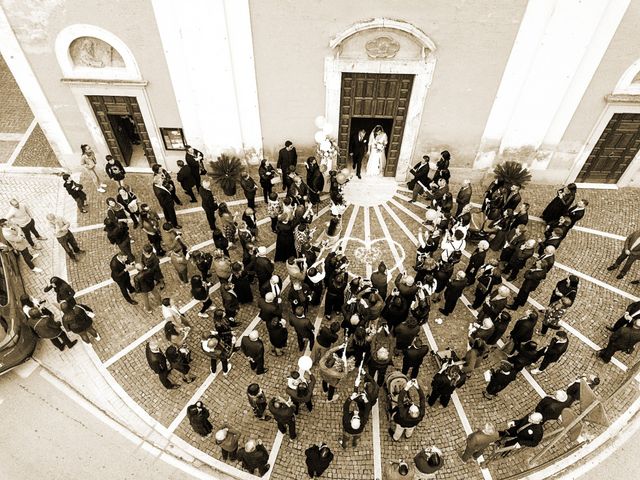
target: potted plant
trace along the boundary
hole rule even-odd
[[[243,167],[242,163],[239,158],[225,154],[223,154],[214,162],[210,162],[211,170],[209,174],[214,182],[218,183],[226,196],[232,196],[236,194],[236,186],[240,178]]]
[[[506,161],[495,166],[494,173],[496,179],[502,181],[507,188],[509,188],[513,185],[516,185],[522,188],[531,180],[531,174],[528,169],[518,162],[514,161]]]

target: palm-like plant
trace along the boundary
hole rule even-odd
[[[514,161],[506,161],[500,164],[499,164],[494,167],[494,174],[497,179],[503,181],[506,187],[508,188],[513,185],[516,185],[522,188],[531,180],[531,174],[528,169],[518,162]]]
[[[209,174],[214,182],[218,183],[226,195],[231,196],[235,195],[237,182],[239,181],[243,167],[242,162],[236,156],[230,156],[226,154],[222,154],[215,162],[211,161],[210,164],[211,169]]]

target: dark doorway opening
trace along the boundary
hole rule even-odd
[[[376,125],[380,125],[390,139],[394,121],[393,118],[367,117],[352,117],[350,127],[350,138],[355,135],[357,135],[360,129],[364,129],[366,133],[366,139],[369,141],[371,133]],[[388,158],[389,145],[390,141],[385,148],[385,154]]]
[[[118,144],[126,165],[130,165],[134,146],[142,143],[132,118],[127,115],[110,115],[108,116]]]

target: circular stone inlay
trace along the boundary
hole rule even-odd
[[[363,176],[361,180],[354,175],[344,188],[344,198],[348,204],[363,206],[371,206],[380,205],[388,201],[393,197],[397,190],[398,184],[393,177]]]

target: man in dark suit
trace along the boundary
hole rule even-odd
[[[255,209],[255,202],[256,192],[258,188],[256,182],[250,177],[249,173],[245,171],[241,174],[240,184],[242,188],[247,199],[247,206],[252,209]]]
[[[485,240],[481,240],[477,247],[471,255],[469,259],[468,265],[465,271],[467,285],[472,285],[476,280],[476,276],[479,270],[485,262],[487,251],[489,247],[489,243]]]
[[[472,189],[471,182],[469,179],[465,179],[463,185],[459,190],[456,197],[456,201],[457,207],[456,212],[454,216],[457,217],[460,215],[464,207],[470,203],[472,194]]]
[[[203,153],[189,145],[185,145],[186,150],[185,157],[185,161],[190,170],[196,186],[196,190],[199,190],[201,183],[201,165],[203,158]]]
[[[531,374],[537,374],[545,370],[550,364],[557,362],[568,349],[568,338],[566,332],[562,330],[557,330],[549,345],[539,350],[538,353],[543,359],[539,368],[531,370]]]
[[[444,293],[445,304],[444,307],[439,309],[441,313],[447,316],[452,313],[459,299],[462,295],[464,289],[467,285],[466,273],[460,269],[457,273],[455,278],[450,280]]]
[[[535,411],[541,414],[543,418],[543,423],[544,423],[550,420],[557,420],[564,409],[570,407],[570,402],[567,393],[563,390],[559,390],[555,392],[554,396],[548,395],[539,401],[535,408]]]
[[[485,299],[480,312],[479,318],[484,318],[489,317],[493,322],[506,306],[510,297],[510,290],[502,284],[494,293],[489,295],[489,297]]]
[[[242,338],[240,347],[242,352],[249,360],[251,369],[255,371],[257,375],[264,374],[268,369],[264,368],[264,344],[260,338],[257,330],[253,330],[246,336]]]
[[[508,425],[513,425],[505,431],[500,431],[500,436],[503,440],[506,447],[516,445],[534,447],[540,443],[543,437],[543,427],[542,425],[543,417],[539,412],[534,412],[528,416],[514,422],[509,422]]]
[[[297,152],[291,141],[287,140],[284,147],[279,151],[277,163],[277,168],[281,169],[283,187],[283,191],[288,190],[289,186],[292,182],[290,175],[291,172],[295,170],[297,163]]]
[[[417,163],[410,171],[414,178],[407,183],[407,188],[413,191],[415,187],[418,182],[422,183],[425,187],[429,185],[430,181],[429,176],[428,178],[430,167],[429,161],[430,157],[427,155],[423,155],[421,162]]]
[[[629,235],[625,240],[622,252],[612,265],[607,268],[608,271],[616,270],[624,261],[625,263],[622,269],[619,273],[616,278],[621,279],[625,276],[633,264],[640,256],[640,230],[636,230]]]
[[[526,240],[525,234],[526,232],[526,227],[521,224],[515,228],[508,231],[506,237],[506,242],[501,252],[500,257],[500,261],[508,262],[516,251]]]
[[[629,326],[622,327],[611,334],[607,346],[603,349],[599,351],[597,355],[606,363],[609,363],[614,354],[618,351],[624,351],[628,353],[632,352],[637,342],[640,342],[640,319],[637,319]]]
[[[502,283],[502,278],[495,259],[490,259],[485,265],[481,266],[477,273],[479,274],[478,280],[478,284],[475,291],[475,297],[472,306],[475,309],[479,308],[495,286]]]
[[[366,132],[364,129],[360,129],[356,134],[352,135],[349,146],[349,157],[351,158],[353,167],[356,171],[357,178],[361,178],[361,165],[368,148],[367,141]]]
[[[281,305],[277,300],[275,296],[272,292],[267,292],[264,298],[258,298],[257,305],[259,309],[259,318],[267,324],[274,318],[277,317],[282,317],[282,309]]]
[[[153,185],[153,191],[163,211],[166,221],[172,224],[176,228],[182,228],[178,223],[175,208],[175,201],[172,192],[165,187],[162,182],[160,177],[158,176]]]
[[[186,164],[182,160],[178,160],[177,163],[179,170],[177,174],[177,179],[184,191],[190,198],[190,202],[194,203],[197,201],[193,191],[193,187],[196,186],[196,181],[193,175],[192,170],[190,166]]]
[[[587,200],[583,199],[583,200],[578,201],[576,205],[572,206],[567,212],[565,216],[569,217],[571,221],[571,228],[580,220],[584,217],[586,209],[589,203]]]
[[[515,210],[519,204],[521,200],[521,196],[519,192],[521,187],[517,185],[512,185],[509,192],[506,197],[505,202],[503,209],[506,210],[508,209]]]
[[[564,233],[563,228],[557,227],[552,230],[550,235],[543,241],[538,244],[538,255],[542,256],[545,250],[549,245],[557,249],[561,243],[564,238]]]
[[[218,208],[218,205],[212,193],[211,188],[210,181],[206,178],[201,184],[199,189],[199,193],[201,198],[201,206],[205,212],[208,223],[211,230],[214,231],[216,228],[216,220],[215,213]]]
[[[640,301],[629,304],[629,305],[621,318],[618,319],[612,327],[606,326],[607,330],[613,332],[625,326],[631,326],[636,319],[640,319]]]
[[[112,257],[110,262],[111,278],[118,286],[123,296],[127,302],[134,305],[139,303],[131,298],[130,293],[134,293],[135,289],[131,283],[127,261],[127,256],[121,253],[118,253]]]
[[[531,292],[535,291],[544,278],[546,278],[546,272],[543,266],[543,261],[537,260],[533,267],[526,271],[524,275],[524,280],[516,297],[512,304],[508,306],[509,309],[516,310],[520,307],[525,305]]]
[[[151,370],[159,376],[160,381],[165,388],[170,389],[176,389],[180,386],[172,383],[168,378],[170,370],[168,367],[166,358],[160,349],[156,340],[152,339],[147,344],[145,350],[146,359]]]
[[[542,254],[538,256],[537,260],[541,262],[544,269],[547,274],[553,266],[555,262],[555,252],[556,250],[554,246],[548,244],[544,249]]]

